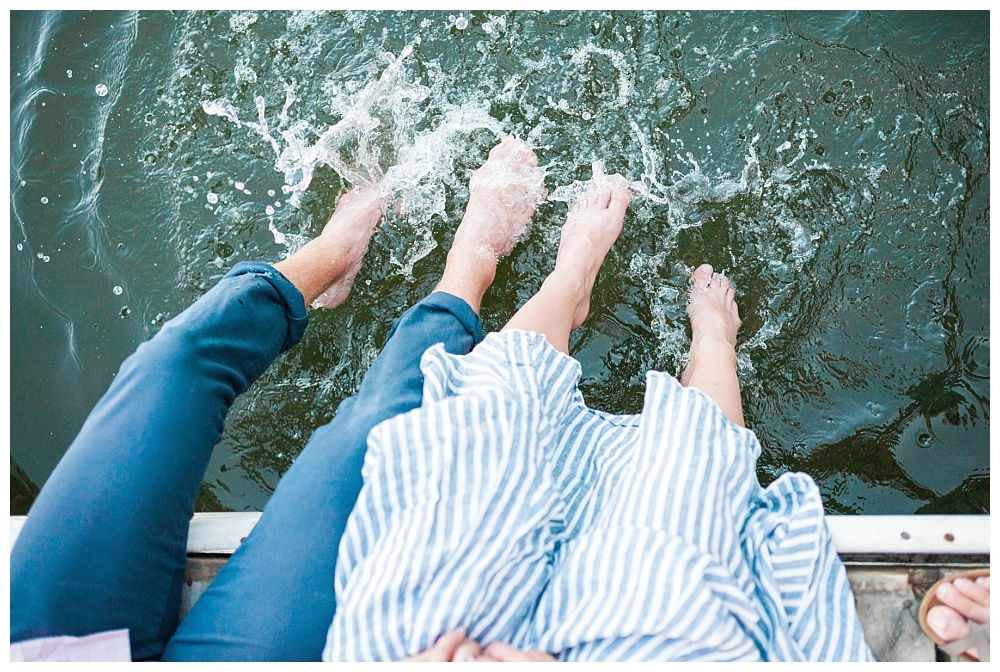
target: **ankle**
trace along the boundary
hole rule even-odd
[[[453,248],[448,254],[445,270],[435,290],[449,293],[466,301],[478,315],[480,311],[483,297],[495,278],[496,266],[487,260],[477,256],[471,257],[463,251],[457,251]]]
[[[693,338],[689,351],[689,369],[697,368],[702,362],[710,362],[713,366],[720,365],[731,366],[735,372],[737,358],[735,345],[718,336],[712,335],[699,338]]]
[[[714,352],[723,353],[731,352],[735,358],[735,349],[736,345],[735,340],[730,340],[728,336],[718,330],[707,330],[705,331],[695,330],[692,335],[691,345],[692,349],[697,348]]]
[[[558,266],[546,277],[542,284],[542,289],[561,295],[565,299],[577,303],[584,298],[589,296],[590,283],[577,272],[572,272]]]
[[[565,307],[571,310],[573,317],[573,328],[577,327],[586,317],[589,310],[590,300],[593,284],[592,279],[581,277],[580,273],[566,271],[557,267],[543,282],[539,292],[544,292],[553,298],[557,305]]]

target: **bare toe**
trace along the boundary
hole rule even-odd
[[[612,191],[609,205],[609,209],[615,212],[616,216],[624,216],[630,202],[630,193],[628,189],[622,188],[617,188]]]
[[[708,288],[710,285],[714,271],[713,267],[709,264],[705,263],[698,266],[692,274],[692,279],[696,288]]]
[[[512,145],[513,137],[508,135],[504,137],[501,141],[490,150],[489,155],[489,159],[501,159],[508,155]]]
[[[692,289],[687,308],[692,328],[692,341],[703,339],[724,342],[734,347],[741,322],[737,305],[735,301],[735,290],[729,280],[723,275],[715,272],[712,266],[706,263],[699,266],[692,272],[691,281]]]
[[[963,616],[950,607],[938,605],[928,610],[926,617],[927,624],[944,642],[952,642],[967,636],[970,631],[968,623]]]
[[[974,582],[964,578],[960,578],[951,583],[943,583],[937,588],[936,597],[946,606],[950,607],[962,616],[983,623],[989,623],[989,592],[985,590]]]

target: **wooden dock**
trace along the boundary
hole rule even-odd
[[[925,593],[939,578],[968,569],[989,567],[989,516],[828,516],[826,520],[835,545],[847,569],[868,643],[879,661],[923,661],[948,660],[923,633],[918,624],[918,609]],[[194,515],[189,533],[186,584],[182,599],[182,615],[186,614],[215,577],[228,558],[258,521],[260,513],[205,513]],[[23,525],[24,517],[11,517],[11,547]]]

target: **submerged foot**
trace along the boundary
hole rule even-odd
[[[377,187],[355,187],[341,197],[334,212],[319,238],[337,253],[334,262],[340,267],[336,279],[326,287],[312,303],[313,307],[333,308],[343,303],[350,292],[353,282],[361,267],[371,238],[382,215],[377,202],[378,191]]]
[[[474,172],[470,182],[470,196],[465,215],[456,232],[443,277],[436,289],[464,298],[478,313],[483,295],[494,280],[498,261],[510,253],[527,231],[535,208],[546,196],[544,185],[545,171],[538,167],[538,158],[526,143],[509,136],[492,149],[485,164]]]
[[[713,272],[713,267],[708,264],[702,264],[693,272],[691,277],[692,287],[687,309],[692,328],[692,343],[709,340],[721,342],[735,348],[738,331],[741,325],[738,309],[735,299],[735,291],[730,280],[723,275]]]
[[[470,183],[470,198],[462,221],[456,232],[452,249],[459,248],[464,252],[474,254],[495,264],[509,253],[526,232],[535,208],[547,196],[544,187],[544,170],[538,167],[538,158],[527,144],[508,135],[491,150],[487,162],[473,173]]]
[[[577,297],[572,327],[577,329],[586,319],[589,312],[590,298],[595,280],[607,254],[621,233],[625,214],[630,201],[630,193],[623,178],[612,176],[614,180],[583,194],[571,208],[562,229],[555,269],[550,278],[572,285],[575,290],[571,293]],[[619,186],[613,183],[620,179]]]
[[[728,278],[713,271],[709,264],[701,264],[691,275],[692,288],[687,310],[692,328],[692,338],[688,361],[680,380],[682,385],[699,389],[716,402],[730,421],[739,426],[745,426],[736,365],[736,341],[741,322],[735,298],[735,290]]]

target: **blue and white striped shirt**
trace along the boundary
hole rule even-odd
[[[755,464],[761,448],[754,434],[729,422],[715,403],[698,390],[684,388],[669,374],[649,372],[643,412],[635,416],[611,415],[587,408],[579,391],[580,364],[550,347],[538,333],[510,331],[490,335],[468,356],[449,356],[440,345],[427,350],[421,363],[425,379],[423,407],[379,424],[370,434],[364,468],[365,485],[342,538],[336,576],[337,612],[328,634],[324,660],[394,660],[425,650],[443,633],[461,626],[483,646],[498,639],[523,649],[542,649],[567,660],[871,660],[845,573],[824,525],[822,500],[811,477],[787,473],[765,489],[756,481]]]

